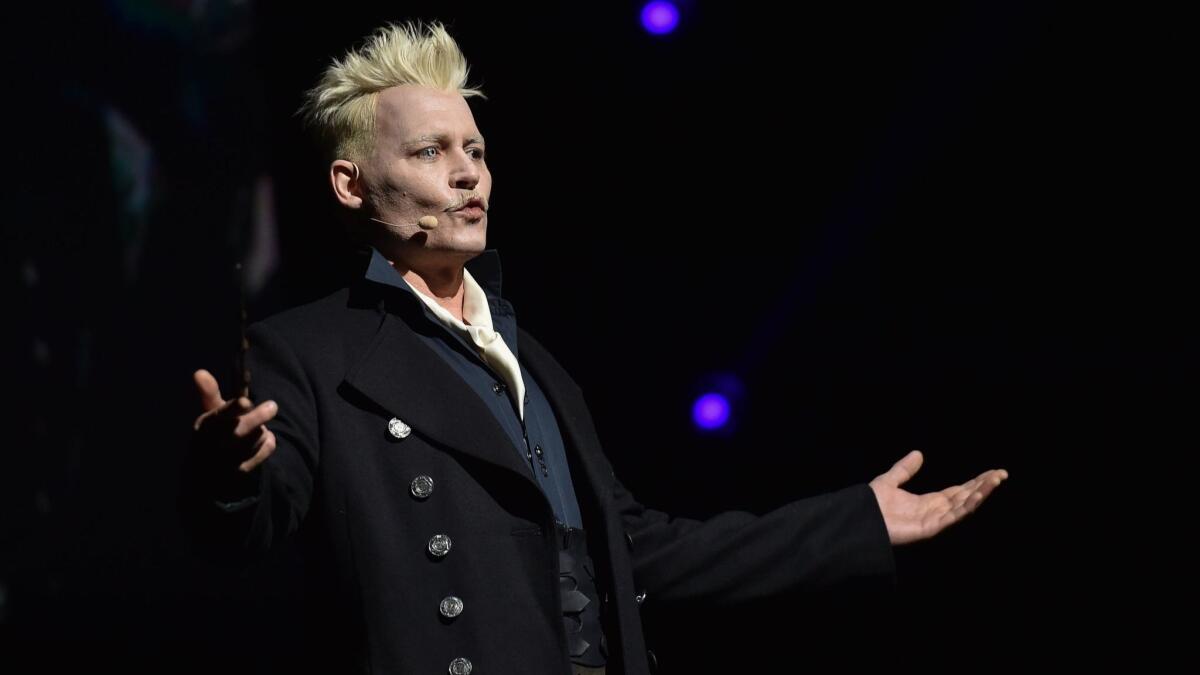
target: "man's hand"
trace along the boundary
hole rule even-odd
[[[235,461],[240,472],[248,473],[268,458],[276,447],[275,435],[264,425],[277,414],[278,408],[274,401],[266,401],[254,407],[248,398],[240,397],[226,401],[222,399],[217,382],[211,373],[202,369],[195,372],[193,377],[200,397],[202,413],[194,422],[194,428],[203,447],[201,452],[210,453],[210,460],[220,456],[227,457],[231,472]]]
[[[962,485],[952,486],[940,491],[919,495],[898,488],[917,473],[923,462],[921,451],[913,450],[890,469],[870,482],[882,512],[890,540],[893,545],[905,544],[932,537],[974,511],[1002,481],[1008,478],[1008,471],[1001,469],[988,470]]]

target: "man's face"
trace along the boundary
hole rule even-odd
[[[411,264],[419,260],[470,259],[485,249],[491,176],[484,159],[484,142],[465,99],[459,94],[416,85],[403,85],[384,90],[378,94],[374,148],[363,169],[367,206],[375,217],[391,225],[372,223],[378,228],[373,238],[389,257],[407,258]],[[426,229],[417,224],[424,215],[437,217],[438,226]],[[459,208],[471,200],[480,200],[482,208]]]

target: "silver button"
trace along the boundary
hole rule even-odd
[[[420,499],[424,499],[430,496],[434,488],[434,482],[431,477],[424,475],[420,475],[413,479],[410,485],[411,494],[416,498]]]
[[[442,534],[436,534],[429,540],[428,547],[429,552],[436,557],[443,557],[450,551],[452,542],[449,536]]]
[[[454,618],[460,615],[464,608],[464,604],[462,600],[455,596],[448,596],[440,602],[439,609],[441,615],[447,618]]]
[[[647,592],[644,590],[635,595],[635,600],[638,606],[641,606],[644,602],[647,596]]]
[[[388,430],[391,435],[398,439],[403,439],[410,435],[411,431],[411,427],[399,419],[397,418],[392,418],[388,423]]]
[[[469,675],[472,671],[473,666],[470,660],[462,657],[458,657],[452,661],[449,666],[449,673],[452,675]]]

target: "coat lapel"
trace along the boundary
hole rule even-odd
[[[445,361],[422,341],[402,319],[389,312],[385,312],[382,324],[360,360],[345,378],[345,383],[409,425],[415,433],[467,455],[508,469],[520,475],[536,487],[528,466],[524,465],[508,436],[479,397]]]

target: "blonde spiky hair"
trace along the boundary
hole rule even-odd
[[[307,125],[314,129],[333,158],[360,160],[369,154],[374,140],[375,114],[378,92],[401,84],[416,84],[459,93],[465,98],[476,96],[486,99],[481,89],[466,86],[469,67],[458,45],[440,22],[435,21],[425,26],[419,23],[389,24],[377,30],[359,49],[349,51],[341,61],[335,59],[324,72],[318,85],[306,93],[304,105],[299,110]]]

